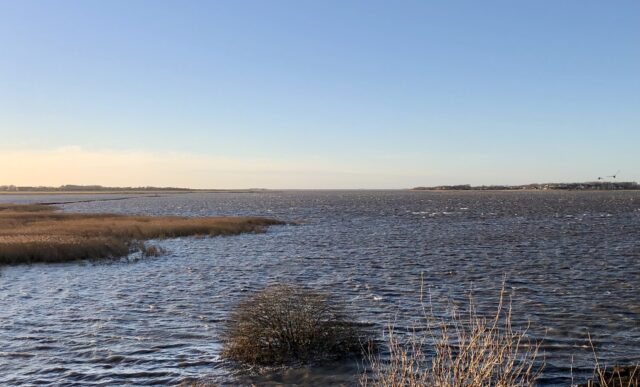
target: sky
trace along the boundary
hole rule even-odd
[[[93,184],[116,186],[174,186],[198,188],[405,188],[446,184],[519,184],[535,182],[591,181],[620,171],[618,180],[640,182],[640,2],[580,0],[482,1],[221,0],[215,1],[92,1],[0,0],[0,184],[31,185]]]

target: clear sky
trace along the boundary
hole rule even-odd
[[[592,180],[621,170],[618,180],[640,180],[640,1],[541,0],[521,1],[353,1],[343,0],[241,1],[60,1],[0,0],[0,184],[39,185],[82,184],[186,186],[200,188],[395,188],[456,183],[489,184]]]

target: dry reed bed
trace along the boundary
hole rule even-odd
[[[199,217],[153,216],[103,214],[79,214],[58,212],[56,207],[38,204],[28,205],[0,204],[0,265],[42,262],[59,262],[83,259],[93,259],[124,256],[136,250],[153,253],[154,249],[146,249],[142,240],[189,236],[220,236],[262,232],[269,226],[284,223],[274,219],[258,217]]]
[[[420,386],[451,387],[477,386],[482,387],[534,387],[544,363],[537,360],[540,343],[529,338],[526,329],[519,330],[512,328],[511,303],[504,304],[504,283],[495,313],[492,318],[477,314],[474,300],[470,296],[468,310],[465,314],[454,307],[449,308],[447,319],[438,318],[431,308],[423,307],[422,313],[425,325],[422,329],[417,329],[405,336],[397,335],[391,325],[386,332],[386,346],[389,353],[388,358],[383,359],[373,352],[368,354],[369,366],[360,379],[360,386],[387,387],[416,387]]]

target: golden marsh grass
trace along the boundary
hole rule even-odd
[[[146,251],[142,240],[190,236],[219,236],[263,232],[267,226],[284,223],[274,219],[258,217],[195,217],[65,213],[57,211],[56,207],[38,204],[28,205],[0,204],[0,265],[45,262],[58,262],[82,259],[93,259],[124,256],[133,251],[139,250]]]

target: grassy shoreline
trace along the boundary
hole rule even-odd
[[[125,256],[134,251],[145,251],[144,240],[188,236],[221,236],[264,232],[268,226],[284,224],[284,222],[274,219],[259,217],[194,217],[123,215],[102,213],[80,214],[59,212],[57,207],[43,204],[0,204],[0,266],[21,264],[62,262],[87,259],[115,258]]]

